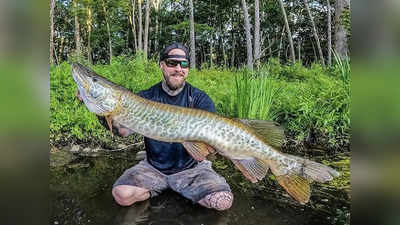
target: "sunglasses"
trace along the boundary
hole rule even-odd
[[[183,68],[188,68],[189,66],[189,62],[187,61],[180,61],[171,59],[167,59],[166,58],[165,63],[168,67],[176,67],[179,63],[180,65],[180,67]]]

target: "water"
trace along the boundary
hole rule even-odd
[[[328,219],[328,215],[314,210],[309,206],[285,204],[278,200],[261,198],[254,193],[245,193],[231,184],[234,195],[234,202],[232,208],[226,211],[218,211],[205,208],[186,199],[173,191],[167,191],[156,197],[127,207],[122,207],[115,203],[111,194],[111,185],[122,171],[109,171],[108,163],[115,165],[120,161],[107,160],[107,164],[90,161],[90,168],[61,170],[67,173],[61,174],[51,173],[52,177],[58,176],[59,179],[51,179],[50,191],[51,195],[51,211],[50,224],[57,225],[72,225],[76,224],[85,225],[184,225],[257,225],[262,224],[281,225],[295,225],[332,224],[332,220]],[[100,168],[106,170],[101,172]]]

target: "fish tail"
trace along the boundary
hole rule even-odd
[[[284,155],[290,159],[293,163],[288,164],[285,168],[281,166],[279,171],[275,169],[275,173],[278,182],[292,197],[302,204],[308,203],[310,196],[310,180],[312,180],[323,183],[324,182],[330,181],[335,177],[339,176],[339,173],[335,170],[325,165],[306,159],[294,156],[288,155]],[[287,171],[283,174],[282,171]]]

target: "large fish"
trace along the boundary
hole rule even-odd
[[[77,84],[79,92],[85,104],[90,111],[101,116],[105,116],[110,130],[112,129],[112,121],[115,121],[121,125],[147,137],[161,141],[182,143],[187,151],[194,159],[201,161],[210,153],[217,153],[231,160],[247,179],[254,183],[264,178],[269,170],[274,174],[279,184],[295,199],[302,204],[308,203],[310,196],[310,181],[327,182],[340,174],[332,168],[316,162],[283,153],[277,150],[283,138],[283,132],[269,122],[254,120],[238,120],[227,118],[202,110],[169,105],[147,100],[136,95],[124,88],[115,84],[80,64],[74,63],[72,67],[72,75]]]

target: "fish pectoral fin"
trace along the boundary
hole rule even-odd
[[[214,153],[216,152],[214,148],[207,144],[202,142],[183,142],[182,144],[187,151],[196,161],[200,161],[204,160],[206,156],[210,153]]]
[[[108,116],[105,116],[106,121],[110,131],[112,134],[112,120],[111,116],[107,115]]]
[[[258,181],[263,179],[266,175],[268,171],[269,167],[266,163],[260,160],[250,157],[252,158],[240,159],[231,159],[231,160],[234,164],[242,173],[245,177],[253,183],[255,183]]]
[[[279,148],[281,147],[284,141],[285,136],[284,135],[284,131],[283,127],[278,125],[275,121],[256,120],[242,119],[238,119],[239,121],[253,130],[267,143],[274,147]]]
[[[301,204],[305,204],[309,201],[310,195],[310,185],[307,179],[298,175],[294,174],[285,174],[287,175],[276,176],[277,180],[280,185],[296,200]]]

